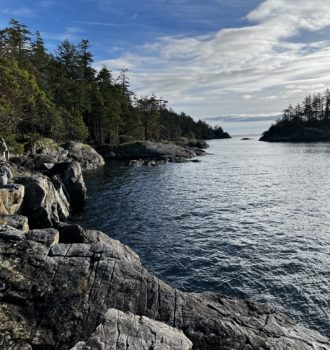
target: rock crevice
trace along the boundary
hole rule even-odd
[[[125,349],[126,343],[134,349],[145,349],[142,344],[149,344],[156,349],[190,349],[192,344],[192,349],[240,349],[244,350],[259,349],[278,349],[321,350],[330,349],[329,340],[324,337],[293,322],[283,315],[276,313],[266,306],[210,293],[201,294],[187,293],[174,289],[157,278],[144,269],[137,255],[127,247],[99,232],[80,228],[83,243],[56,243],[56,231],[40,230],[28,234],[8,226],[0,226],[0,286],[6,286],[0,290],[0,333],[4,338],[9,337],[12,344],[24,344],[33,348],[62,349],[86,349],[97,341],[104,344],[105,349]],[[120,335],[114,332],[116,320],[119,320]],[[70,235],[70,226],[66,228],[65,234]],[[135,336],[135,329],[140,331],[139,336]],[[143,323],[138,323],[143,315]]]

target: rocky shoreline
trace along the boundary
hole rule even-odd
[[[320,142],[330,142],[330,131],[321,129],[308,127],[300,128],[288,128],[274,127],[269,130],[265,132],[259,140],[259,141],[274,142],[286,142],[299,143]]]
[[[173,163],[179,163],[186,162],[197,156],[202,156],[207,154],[206,150],[209,146],[205,141],[197,140],[190,140],[182,138],[177,142],[162,142],[138,141],[122,144],[116,147],[108,146],[101,146],[97,147],[97,151],[102,155],[105,160],[110,161],[116,160],[129,162],[129,165],[134,166],[140,166],[144,165],[148,166],[152,166],[160,164]]]
[[[178,349],[236,350],[269,349],[330,350],[329,339],[296,323],[266,306],[211,293],[186,293],[171,287],[144,269],[139,258],[131,249],[101,232],[85,229],[77,225],[66,222],[72,213],[81,209],[86,197],[86,189],[81,170],[104,165],[103,158],[89,147],[71,143],[70,150],[63,148],[55,150],[35,151],[19,159],[13,158],[10,163],[14,176],[0,188],[0,349],[59,349],[92,350],[151,349],[157,350]],[[159,145],[147,145],[145,153],[135,153],[136,158],[150,161],[165,160],[157,156],[173,156],[169,149],[179,152],[176,147],[166,145],[156,156]],[[126,154],[121,147],[116,156]],[[185,155],[193,154],[190,149]]]

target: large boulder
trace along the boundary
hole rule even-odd
[[[180,331],[163,323],[149,319],[143,316],[137,316],[129,312],[125,313],[115,309],[109,309],[105,315],[104,320],[97,328],[86,343],[82,342],[78,343],[72,350],[88,350],[92,349],[113,350],[125,350],[129,349],[150,350],[192,350],[192,342]]]
[[[89,145],[77,142],[69,141],[61,146],[68,152],[68,156],[74,160],[80,163],[81,167],[84,169],[94,169],[104,165],[105,163],[103,157],[98,153]]]
[[[28,218],[24,216],[20,215],[16,215],[0,214],[0,225],[8,225],[24,232],[30,231],[29,230]]]
[[[107,313],[110,308],[155,320],[182,331],[193,344],[193,349],[202,350],[250,350],[254,349],[283,350],[330,350],[329,340],[316,332],[303,327],[265,306],[249,302],[214,294],[205,294],[185,293],[171,287],[151,274],[142,267],[138,256],[127,247],[99,232],[87,231],[84,243],[55,244],[50,246],[26,239],[25,234],[12,228],[5,226],[0,228],[0,337],[3,350],[23,348],[44,349],[69,349],[79,342],[88,342],[91,335],[101,323],[105,328],[113,329],[111,323],[120,318],[122,314]],[[96,340],[107,339],[107,335],[96,331]],[[119,328],[130,333],[129,327],[124,326],[120,320]],[[102,344],[98,343],[90,349],[104,349]],[[128,319],[134,322],[131,314],[127,314]],[[121,336],[116,339],[121,342]]]
[[[105,159],[123,159],[127,160],[142,159],[154,159],[158,160],[168,159],[172,161],[175,161],[179,159],[183,159],[195,157],[196,153],[192,150],[184,147],[182,147],[170,142],[162,142],[140,141],[125,143],[114,148],[110,148],[105,146],[98,148],[99,152],[102,154]]]
[[[83,178],[81,166],[79,162],[74,161],[70,162],[66,162],[55,164],[48,172],[51,176],[58,175],[61,179],[65,188],[71,207],[72,211],[77,211],[81,210],[84,206],[86,198],[87,189]]]
[[[22,214],[29,218],[29,223],[32,228],[39,228],[52,227],[61,221],[65,220],[69,217],[70,211],[70,205],[62,187],[55,188],[53,182],[46,176],[36,174],[38,175],[21,177],[16,178],[16,182],[19,184],[24,185],[25,189],[25,194],[23,204],[21,210]]]
[[[20,210],[22,205],[25,192],[25,190],[24,186],[17,184],[8,184],[0,187],[0,214],[8,214],[12,215],[18,213]]]

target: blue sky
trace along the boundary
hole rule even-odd
[[[74,0],[42,1],[0,0],[0,23],[2,27],[6,26],[10,18],[15,18],[28,25],[32,31],[39,30],[47,43],[49,50],[53,50],[61,40],[67,38],[74,42],[83,38],[90,39],[97,69],[105,65],[116,73],[122,67],[128,68],[132,87],[139,95],[155,93],[168,100],[177,112],[184,111],[196,118],[204,119],[214,124],[218,123],[228,127],[230,132],[261,132],[271,124],[289,103],[297,103],[307,94],[321,91],[330,86],[330,3],[326,0],[184,0]]]
[[[103,60],[118,57],[128,50],[136,53],[144,43],[151,42],[157,38],[167,36],[196,36],[210,33],[225,27],[241,26],[246,23],[245,15],[261,1],[257,0],[244,1],[238,0],[227,1],[221,0],[207,0],[202,2],[198,0],[97,0],[62,0],[54,1],[50,0],[38,1],[8,0],[0,0],[0,22],[2,26],[7,25],[9,18],[15,18],[27,24],[33,31],[39,30],[47,41],[49,49],[55,48],[60,40],[67,38],[73,41],[83,38],[87,38],[91,41],[96,60]]]

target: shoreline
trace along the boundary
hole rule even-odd
[[[144,325],[135,323],[134,315],[146,317],[145,323],[151,325],[154,332],[170,342],[176,339],[188,349],[193,345],[194,349],[248,349],[264,347],[280,349],[330,349],[329,341],[317,333],[296,324],[285,316],[272,311],[267,306],[211,293],[185,293],[171,287],[150,274],[143,268],[137,255],[127,247],[98,231],[85,230],[77,225],[59,222],[54,225],[55,229],[43,228],[25,233],[10,226],[1,227],[0,237],[1,267],[13,266],[12,270],[5,269],[6,274],[1,277],[10,288],[1,294],[2,300],[12,307],[11,314],[2,310],[1,314],[6,320],[5,324],[8,329],[1,332],[12,338],[1,344],[21,344],[54,347],[56,343],[60,349],[68,349],[78,342],[83,341],[76,349],[84,349],[96,339],[101,342],[105,341],[102,334],[94,331],[100,327],[108,332],[107,337],[113,341],[113,326],[110,321],[115,317],[132,325],[124,330],[126,338],[133,343],[131,330]],[[56,219],[52,208],[60,209],[59,200],[65,198],[58,193],[65,192],[61,186],[51,186],[50,177],[41,174],[42,181],[33,182],[32,190],[43,187],[49,200],[56,199],[48,206],[43,207],[43,213],[49,214],[51,221]],[[143,341],[147,344],[152,335],[144,333]],[[51,176],[59,176],[58,180],[67,178],[60,172]],[[39,333],[38,338],[28,339],[29,335]],[[63,171],[71,174],[72,164]],[[164,323],[171,327],[161,332]],[[14,277],[18,273],[26,283]],[[27,308],[32,308],[33,312],[26,316]],[[177,344],[171,343],[170,348],[176,349]],[[61,323],[68,327],[64,333]],[[29,328],[30,320],[35,327]],[[15,333],[15,329],[21,329],[20,333]],[[121,338],[118,333],[114,341]],[[79,179],[79,169],[75,173]],[[163,324],[154,323],[153,319]],[[23,267],[19,271],[17,265]],[[115,309],[120,311],[107,311]]]

